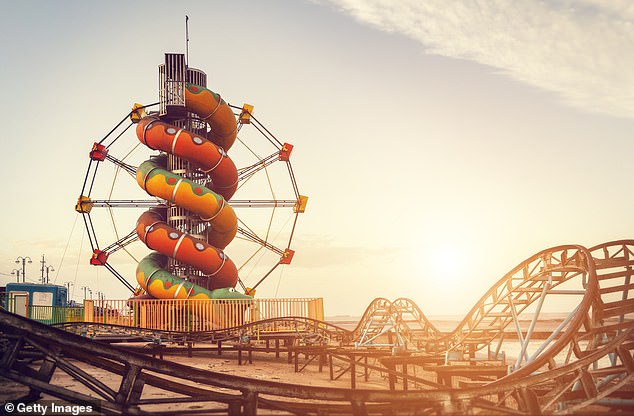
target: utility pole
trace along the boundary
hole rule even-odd
[[[44,279],[45,263],[45,256],[46,255],[42,254],[42,260],[40,261],[41,265],[41,283],[43,284],[45,283]]]
[[[69,302],[71,305],[74,304],[74,300],[71,298],[71,294],[70,287],[75,285],[74,284],[73,282],[64,282],[64,285],[67,289],[67,298]]]

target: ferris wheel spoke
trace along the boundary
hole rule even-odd
[[[161,204],[161,202],[156,200],[91,200],[93,207],[124,208],[152,208],[157,206]]]
[[[105,158],[121,168],[128,173],[134,177],[135,177],[137,169],[136,167],[128,164],[108,154],[107,154]]]
[[[282,259],[276,263],[255,285],[254,284],[252,288],[250,288],[250,291],[254,291],[273,271],[281,264],[283,264]]]
[[[115,276],[126,288],[130,290],[130,292],[134,292],[135,290],[134,286],[133,286],[111,265],[107,263],[106,263],[102,265]]]
[[[119,239],[102,250],[110,254],[116,251],[121,249],[129,244],[134,242],[140,238],[137,235],[136,230],[132,230],[125,236]]]
[[[283,200],[272,199],[268,200],[231,200],[230,205],[234,208],[260,208],[283,207],[293,207],[299,202],[296,200]]]
[[[238,180],[239,182],[247,180],[261,170],[264,169],[273,163],[279,160],[279,152],[276,152],[260,160],[256,163],[238,170]]]
[[[281,256],[284,254],[284,250],[282,250],[274,246],[267,241],[263,239],[258,236],[252,231],[238,226],[238,233],[247,240],[252,241],[259,244],[277,254]]]

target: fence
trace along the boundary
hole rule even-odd
[[[234,327],[255,322],[260,320],[293,316],[324,320],[323,298],[275,298],[273,299],[248,299],[176,300],[147,299],[143,300],[85,300],[83,321],[90,322],[121,325],[160,330],[183,331],[207,331]]]
[[[182,331],[207,331],[234,327],[267,319],[287,317],[303,317],[323,321],[324,317],[323,298],[273,298],[271,299],[236,299],[226,300],[222,299],[204,300],[163,300],[157,299],[135,300],[85,300],[83,307],[39,306],[22,304],[12,299],[7,300],[6,310],[46,324],[55,324],[69,322],[92,322],[161,330]],[[283,330],[282,326],[275,330]]]
[[[24,305],[14,299],[7,299],[6,309],[10,312],[17,313],[30,319],[50,325],[68,322],[80,322],[84,320],[84,308],[82,307],[45,306],[33,305]]]

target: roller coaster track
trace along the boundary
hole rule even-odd
[[[561,246],[541,251],[518,265],[495,284],[479,301],[452,332],[445,334],[438,331],[411,300],[403,298],[391,302],[380,297],[369,305],[355,330],[349,331],[327,323],[304,318],[278,318],[223,330],[188,334],[82,323],[64,327],[76,332],[121,332],[173,342],[199,342],[237,339],[242,336],[284,331],[326,344],[380,346],[386,340],[415,354],[437,355],[461,351],[471,359],[498,359],[508,343],[520,346],[520,351],[512,358],[509,374],[495,381],[482,380],[456,387],[433,387],[427,390],[401,391],[326,388],[270,382],[201,370],[136,354],[4,312],[0,312],[0,376],[30,386],[32,400],[42,392],[76,403],[97,400],[105,414],[150,414],[155,405],[200,402],[201,408],[223,408],[231,414],[255,414],[259,408],[295,414],[521,414],[569,414],[581,411],[602,412],[617,410],[634,411],[634,300],[628,295],[634,288],[634,239],[604,243],[589,249],[574,245]],[[551,298],[570,310],[546,339],[534,339],[536,321],[547,318],[541,309]],[[94,393],[92,397],[55,385],[52,375],[58,369],[72,375]],[[118,387],[104,385],[83,366],[91,366],[117,374],[121,381]],[[176,398],[153,399],[144,396],[144,386],[151,386],[179,394]],[[41,360],[33,360],[33,351],[40,355]]]
[[[116,340],[117,337],[126,338],[136,338],[153,341],[183,344],[190,343],[203,343],[238,340],[246,336],[250,339],[255,339],[271,334],[279,335],[287,333],[309,343],[332,344],[350,344],[351,336],[350,331],[335,325],[326,322],[305,317],[291,317],[265,319],[239,326],[209,331],[178,331],[156,330],[126,326],[89,322],[71,322],[55,325],[59,328],[77,334],[104,339]]]
[[[435,354],[442,354],[452,350],[465,352],[474,358],[475,352],[493,344],[495,348],[488,358],[497,358],[507,335],[507,328],[514,325],[517,332],[517,337],[522,345],[529,343],[545,299],[549,295],[573,295],[582,298],[578,304],[563,322],[563,326],[557,329],[554,336],[537,349],[538,355],[529,357],[527,350],[517,360],[515,371],[522,366],[529,368],[521,373],[527,374],[542,366],[566,347],[584,322],[588,323],[587,317],[596,299],[598,288],[594,263],[588,250],[580,246],[559,246],[538,253],[521,263],[496,283],[490,290],[486,292],[452,332],[446,335],[438,331],[411,300],[402,298],[391,303],[386,299],[378,298],[369,305],[354,332],[354,338],[358,344],[368,344],[368,340],[375,340],[378,336],[390,331],[394,332],[395,344],[410,349]],[[520,318],[530,311],[531,305],[534,309],[528,329],[523,332],[520,327]]]
[[[461,389],[444,388],[422,391],[397,392],[384,390],[348,389],[306,386],[252,379],[204,370],[155,359],[101,343],[5,312],[0,312],[0,330],[3,335],[0,364],[1,376],[30,387],[30,395],[25,400],[35,400],[42,392],[74,403],[95,403],[103,414],[157,414],[152,406],[173,404],[197,403],[196,409],[181,408],[168,414],[200,413],[202,407],[210,412],[214,409],[232,414],[256,414],[259,408],[294,414],[465,414],[568,414],[591,406],[594,411],[632,408],[632,382],[634,378],[634,326],[622,331],[619,335],[596,345],[575,361],[549,371],[518,378],[506,378],[480,386]],[[53,376],[56,370],[68,373],[93,392],[90,396],[54,383]],[[107,385],[91,374],[89,367],[113,373],[119,379],[118,386]],[[171,392],[175,396],[158,399],[144,396],[146,386]],[[33,360],[34,352],[40,353],[42,360]],[[74,360],[83,364],[79,367]]]
[[[592,325],[587,319],[596,300],[598,288],[594,264],[588,250],[580,246],[560,246],[540,252],[523,262],[502,278],[484,295],[453,332],[447,341],[453,349],[463,349],[469,351],[472,356],[476,351],[492,344],[496,345],[493,359],[504,345],[506,328],[514,325],[522,348],[514,366],[518,376],[529,374],[545,365],[555,366],[552,362],[553,358],[568,346],[583,324]],[[529,357],[528,348],[536,323],[540,318],[543,304],[550,296],[574,296],[576,305],[552,334]],[[520,318],[523,314],[531,317],[528,328],[524,332],[520,327]]]
[[[427,343],[431,342],[436,346],[442,336],[441,332],[428,320],[420,309],[412,300],[405,298],[400,298],[392,302],[384,298],[377,298],[367,307],[357,326],[352,332],[352,337],[357,347],[391,345],[407,349],[418,349],[428,347]],[[389,344],[381,344],[387,336]]]
[[[553,361],[558,355],[565,354],[561,362],[568,362],[578,356],[582,348],[590,348],[598,342],[597,337],[612,337],[631,325],[634,317],[634,299],[627,298],[629,291],[634,289],[632,280],[634,261],[634,240],[623,240],[603,244],[589,249],[576,245],[559,246],[542,251],[522,262],[487,291],[454,330],[445,335],[438,331],[411,300],[402,298],[392,302],[382,298],[375,299],[366,310],[353,334],[356,345],[370,345],[381,336],[392,332],[393,344],[417,351],[440,354],[450,351],[463,351],[474,357],[476,352],[487,346],[489,358],[496,359],[506,342],[519,342],[522,348],[513,367],[517,377],[524,376],[540,369],[555,367]],[[531,338],[545,302],[551,296],[557,301],[564,297],[574,298],[574,305],[552,334],[538,346],[533,346],[535,351],[529,356],[529,344],[536,342]],[[519,328],[523,316],[528,324],[528,328]],[[614,332],[604,332],[606,325]]]

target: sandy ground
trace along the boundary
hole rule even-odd
[[[323,372],[319,372],[316,360],[297,374],[294,370],[294,364],[287,363],[287,356],[283,352],[278,359],[274,353],[254,353],[252,365],[245,360],[242,365],[238,365],[237,352],[223,352],[220,357],[214,352],[195,352],[193,357],[189,358],[185,355],[165,355],[163,359],[201,369],[226,374],[230,374],[257,379],[313,386],[322,386],[350,388],[350,374],[345,374],[338,380],[330,380],[328,367],[324,365]],[[71,361],[97,379],[116,391],[122,378],[104,370],[73,361]],[[94,396],[91,391],[77,380],[61,370],[57,370],[54,375],[52,383],[70,390]],[[27,393],[29,389],[0,377],[0,402],[15,399]],[[362,376],[357,376],[357,388],[387,388],[387,383],[377,373],[372,376],[369,382],[364,382]],[[178,397],[175,393],[150,386],[145,386],[142,398],[147,399]],[[154,406],[157,411],[176,411],[184,409],[197,409],[202,407],[202,403],[187,403],[183,404]],[[44,394],[42,400],[58,400]],[[334,365],[335,374],[341,371],[341,366]],[[217,408],[222,409],[227,407],[220,404]],[[271,414],[264,411],[260,414]],[[196,386],[198,383],[188,383]],[[152,407],[144,409],[152,410]],[[247,358],[245,353],[243,359]]]

